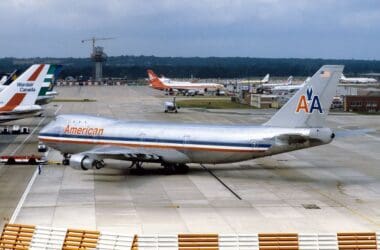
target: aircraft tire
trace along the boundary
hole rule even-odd
[[[98,170],[105,167],[105,165],[104,161],[100,160],[102,161],[96,161],[94,164],[96,169],[98,169]]]
[[[175,164],[172,164],[168,163],[163,165],[164,167],[164,173],[167,175],[171,175],[175,173],[176,173]]]
[[[189,167],[185,164],[176,164],[174,168],[175,168],[176,173],[182,174],[186,174],[189,170]]]

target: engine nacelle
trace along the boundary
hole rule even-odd
[[[105,165],[103,161],[101,160],[94,159],[87,155],[81,154],[75,154],[70,157],[70,166],[75,169],[81,170],[85,170],[91,169],[95,167],[97,169],[103,168]]]

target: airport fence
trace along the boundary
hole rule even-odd
[[[123,80],[121,81],[106,81],[102,82],[98,81],[58,81],[56,82],[56,86],[62,87],[63,86],[103,86],[108,85],[115,86],[126,85],[127,83],[127,81]]]
[[[380,232],[351,232],[329,233],[312,234],[302,233],[268,233],[246,234],[167,234],[147,235],[119,234],[91,230],[54,228],[30,225],[12,224],[6,224],[3,230],[0,239],[0,250],[14,250],[12,249],[24,250],[30,249],[35,250],[53,250],[57,249],[70,250],[100,249],[111,250],[173,250],[177,249],[182,250],[293,250],[380,250]]]

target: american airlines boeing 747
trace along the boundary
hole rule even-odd
[[[304,86],[268,121],[260,126],[244,125],[179,124],[167,123],[123,121],[113,119],[82,115],[61,115],[41,130],[39,140],[64,154],[64,162],[76,169],[86,170],[94,168],[98,169],[106,166],[104,159],[115,159],[131,161],[133,166],[142,170],[142,162],[159,162],[168,172],[188,170],[187,163],[208,163],[212,164],[238,162],[326,144],[330,143],[335,138],[334,132],[324,125],[338,82],[343,70],[343,66],[337,65],[327,65],[320,68]]]

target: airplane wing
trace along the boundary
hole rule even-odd
[[[109,159],[113,159],[134,160],[159,160],[161,156],[150,151],[146,149],[140,148],[125,147],[105,146],[101,146],[88,151],[81,153],[90,156],[94,156],[94,158]]]
[[[159,162],[174,158],[181,159],[189,157],[181,152],[177,150],[173,149],[162,149],[152,148],[132,147],[104,146],[100,146],[91,150],[81,153],[82,155],[86,155],[92,158],[100,160],[101,159],[114,159],[132,161],[142,161]]]

